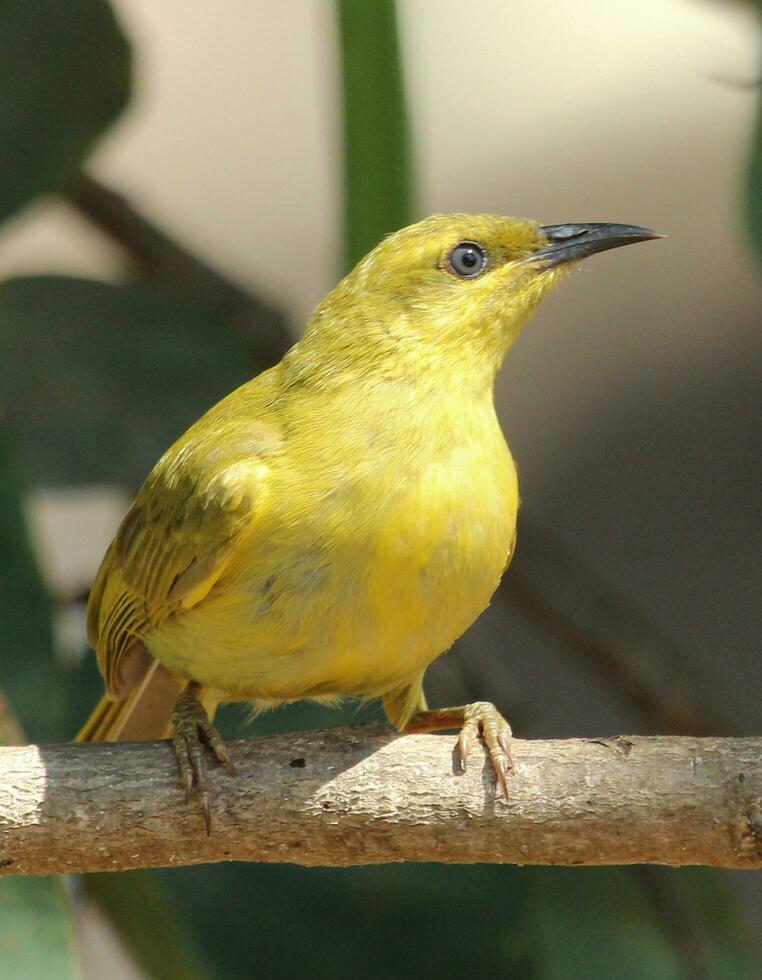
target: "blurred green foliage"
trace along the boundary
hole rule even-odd
[[[404,92],[395,3],[387,0],[338,0],[342,73],[344,180],[344,267],[346,272],[383,237],[409,223],[413,212],[413,188],[407,109]]]
[[[169,873],[182,884],[177,894],[197,936],[202,929],[210,933],[205,945],[214,957],[216,979],[231,980],[250,975],[253,963],[262,976],[284,978],[314,977],[352,980],[360,974],[368,980],[381,980],[404,975],[426,978],[463,977],[532,976],[529,948],[523,937],[525,925],[520,911],[526,888],[515,869],[500,867],[455,867],[415,865],[337,869],[308,869],[285,866],[248,867],[234,864],[216,867],[213,874],[200,874],[198,868]],[[219,894],[236,894],[245,906],[245,916],[231,917],[217,907]]]
[[[43,585],[27,534],[26,524],[21,505],[21,488],[11,458],[9,433],[6,425],[0,422],[0,578],[5,586],[0,590],[0,623],[2,627],[2,682],[19,714],[26,704],[33,704],[34,678],[29,678],[30,666],[52,661],[53,641],[51,622],[52,604]],[[40,737],[40,731],[26,729],[30,737]],[[32,718],[19,717],[23,727]],[[54,737],[60,730],[60,724],[55,724]],[[55,707],[51,703],[48,710],[53,711]]]
[[[31,722],[28,732],[37,737],[54,737],[63,730],[66,723],[65,685],[59,688],[53,679],[57,671],[52,655],[53,646],[50,619],[51,604],[44,588],[27,538],[18,485],[10,459],[7,428],[0,421],[0,582],[0,626],[2,630],[2,671],[0,678],[12,704],[23,710],[25,717],[19,720]],[[68,897],[60,877],[5,879],[0,880],[0,976],[9,979],[40,980],[53,976],[66,980],[79,976],[73,920]],[[13,859],[0,852],[0,861]]]
[[[526,918],[538,975],[556,980],[579,980],[590,976],[631,980],[655,978],[730,980],[752,980],[758,974],[733,896],[717,873],[699,868],[668,869],[649,867],[639,869],[617,868],[574,868],[532,869]]]
[[[98,137],[128,102],[130,67],[129,47],[106,0],[1,0],[0,17],[0,221],[39,194],[59,187],[75,172]],[[52,738],[70,729],[66,681],[56,684],[49,602],[28,543],[18,489],[10,459],[8,427],[0,417],[0,589],[0,624],[3,632],[1,680],[24,716],[30,738]],[[71,909],[61,878],[5,879],[0,883],[0,975],[31,980],[53,977],[64,979],[80,975]],[[6,386],[0,385],[0,410],[7,415]],[[25,323],[19,336],[28,335]]]
[[[82,719],[84,704],[98,696],[100,681],[91,661],[81,671],[65,665],[55,657],[52,624],[53,605],[40,576],[29,542],[21,500],[23,486],[10,457],[11,446],[8,428],[0,424],[0,582],[0,626],[2,630],[0,681],[27,737],[40,742],[63,740],[71,736]]]
[[[27,480],[38,485],[113,483],[138,486],[159,456],[201,413],[249,377],[253,353],[224,309],[141,283],[122,285],[57,276],[15,279],[0,285],[0,386],[3,407],[17,443],[20,462]]]
[[[754,252],[758,262],[762,262],[762,96],[758,102],[753,132],[752,136],[745,189],[744,212],[746,226]]]
[[[658,977],[755,977],[736,904],[711,872],[670,872],[667,903],[651,868],[636,876],[627,869],[535,869],[414,865],[350,869],[307,869],[284,866],[223,865],[88,877],[86,887],[112,918],[146,975],[167,980],[267,976],[384,977],[411,972],[419,977],[506,976],[517,978]],[[102,688],[91,656],[78,669],[53,657],[51,608],[24,531],[19,478],[29,485],[118,482],[134,488],[167,444],[205,409],[258,368],[251,348],[223,308],[147,282],[122,286],[62,277],[34,277],[0,284],[0,535],[0,624],[3,630],[0,677],[30,737],[40,741],[69,739]],[[0,0],[0,42],[8,49],[0,64],[1,219],[37,194],[62,186],[82,162],[85,152],[127,101],[129,66],[128,48],[107,4],[98,0]],[[386,0],[338,0],[343,86],[345,153],[345,264],[350,265],[382,236],[411,220],[413,198],[410,145],[394,4]],[[68,977],[74,962],[69,912],[59,880],[0,882],[0,976],[36,978],[31,959],[18,971],[12,956],[35,947],[41,976]],[[352,707],[334,713],[312,705],[297,705],[257,720],[256,732],[294,730],[359,719]],[[239,731],[243,712],[231,707],[219,715],[223,733]]]
[[[130,84],[130,51],[107,0],[1,0],[0,13],[0,221],[39,194],[58,188],[75,172],[99,136],[127,104]]]
[[[6,980],[77,980],[81,977],[78,950],[74,935],[74,926],[62,878],[7,878],[2,881],[0,889],[0,975]]]
[[[760,964],[751,947],[749,930],[736,897],[729,888],[727,879],[723,875],[700,868],[683,868],[678,874],[664,868],[652,869],[658,877],[658,887],[662,888],[659,904],[663,917],[672,916],[671,931],[673,938],[679,940],[683,951],[689,950],[684,965],[696,975],[704,975],[715,980],[731,980],[760,977]],[[679,910],[685,927],[682,936],[673,924],[675,910]]]
[[[743,215],[753,250],[758,262],[762,262],[762,87],[757,83],[757,103],[754,123],[752,129],[746,178],[744,186]],[[753,4],[758,22],[762,27],[762,0],[754,0]]]
[[[220,976],[220,969],[228,957],[208,956],[205,947],[216,944],[215,915],[198,923],[184,913],[181,903],[183,892],[177,886],[182,883],[169,873],[150,872],[131,872],[124,874],[90,874],[86,881],[88,893],[104,909],[111,914],[114,926],[135,960],[148,976],[169,980],[211,980]],[[226,909],[230,900],[229,896],[219,895],[214,904]],[[234,915],[231,920],[240,928],[241,922]],[[192,905],[196,896],[190,895]]]

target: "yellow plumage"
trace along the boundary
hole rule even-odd
[[[565,261],[542,259],[553,240],[534,222],[488,216],[436,216],[387,238],[319,304],[303,337],[276,367],[251,380],[210,410],[167,451],[146,480],[104,560],[92,592],[88,616],[90,637],[115,708],[104,704],[83,737],[112,737],[132,731],[127,722],[155,679],[162,676],[173,698],[186,680],[201,686],[207,707],[220,700],[247,700],[258,706],[304,698],[383,697],[390,720],[400,728],[425,705],[421,684],[426,666],[452,644],[488,604],[513,551],[518,503],[517,472],[493,410],[492,385],[501,361],[527,315],[569,267]],[[473,276],[452,249],[476,242],[487,265]],[[169,696],[162,706],[159,729],[169,721]]]

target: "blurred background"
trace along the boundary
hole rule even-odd
[[[286,4],[231,0],[221,6],[174,0],[1,0],[0,5],[0,572],[0,683],[9,707],[0,711],[0,741],[69,739],[100,695],[100,679],[84,640],[84,602],[97,565],[134,491],[163,449],[212,402],[278,358],[335,279],[386,233],[429,212],[484,211],[558,221],[636,222],[667,233],[667,241],[609,253],[585,265],[541,308],[508,359],[496,398],[519,467],[523,500],[517,556],[489,611],[430,673],[429,699],[434,705],[486,698],[497,702],[521,737],[553,737],[632,733],[760,734],[761,721],[759,558],[760,415],[762,411],[762,142],[759,134],[760,26],[757,5],[703,0],[480,1],[301,0]],[[684,870],[402,866],[343,870],[231,865],[63,879],[4,879],[0,885],[0,974],[4,977],[173,978],[463,976],[549,978],[755,978],[762,975],[762,887],[759,874]],[[258,719],[252,733],[340,724],[359,715],[300,705]],[[245,712],[233,707],[220,715],[224,732],[241,732]]]

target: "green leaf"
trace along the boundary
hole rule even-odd
[[[756,85],[757,99],[755,118],[751,135],[751,146],[745,185],[745,221],[750,240],[758,262],[762,262],[762,89]],[[756,0],[755,4],[758,26],[762,26],[762,2]]]
[[[27,736],[33,740],[51,740],[68,737],[73,730],[65,725],[74,718],[70,715],[71,697],[76,689],[73,677],[54,658],[51,622],[52,604],[42,582],[26,531],[23,511],[20,503],[21,485],[11,461],[11,448],[8,427],[0,424],[0,580],[3,584],[0,594],[0,683]]]
[[[257,976],[282,978],[321,977],[351,980],[361,974],[364,980],[386,980],[390,977],[510,977],[517,980],[530,976],[521,910],[526,895],[521,870],[507,866],[456,867],[416,864],[344,869],[312,869],[287,866],[228,864],[211,867],[176,869],[159,874],[172,887],[195,936],[201,937],[216,980],[237,980],[251,975],[255,963]]]
[[[632,980],[658,976],[659,980],[690,980],[697,976],[738,980],[749,980],[758,975],[748,936],[744,935],[738,902],[724,886],[720,873],[705,869],[635,868],[563,868],[531,869],[532,884],[527,911],[535,964],[544,980],[587,980],[588,976]]]
[[[406,105],[400,57],[395,4],[390,0],[338,0],[342,78],[344,153],[344,265],[348,270],[383,237],[410,222],[413,210],[412,171]]]
[[[659,927],[648,902],[624,868],[534,869],[529,918],[539,975],[546,980],[581,980],[588,977],[604,977],[619,980],[641,980],[645,977],[657,977],[661,980],[689,980],[675,952]]]
[[[752,246],[758,262],[762,262],[762,127],[758,123],[756,127],[756,135],[752,147],[752,153],[749,163],[749,170],[746,188],[746,208],[745,221]]]
[[[38,194],[56,189],[79,167],[100,135],[127,105],[130,83],[130,57],[128,45],[108,3],[103,0],[0,0],[0,174],[0,221]]]
[[[110,915],[112,923],[137,963],[145,970],[146,975],[161,980],[205,980],[218,974],[209,971],[205,964],[202,950],[205,942],[205,928],[195,932],[190,929],[176,899],[159,874],[148,872],[127,872],[119,874],[109,873],[87,875],[84,879],[88,893]],[[225,897],[220,896],[224,906]]]
[[[0,880],[0,975],[8,980],[15,978],[26,980],[74,980],[81,976],[72,918],[62,878],[7,877]]]
[[[104,482],[138,485],[163,451],[208,408],[256,372],[246,340],[239,335],[232,314],[144,285],[120,285],[63,277],[33,277],[0,284],[0,407],[12,429],[24,478],[30,485],[85,484]]]
[[[745,222],[757,260],[762,263],[762,91],[757,85],[757,103],[755,120],[751,136],[751,147],[745,186]],[[762,12],[762,4],[757,3],[758,14]]]
[[[716,980],[754,980],[760,976],[759,962],[752,946],[751,938],[737,896],[729,886],[729,876],[723,872],[702,868],[692,867],[677,870],[655,869],[662,877],[669,875],[670,890],[669,903],[670,907],[680,906],[689,925],[688,935],[685,942],[693,951],[693,959],[698,961],[700,969],[695,973]]]
[[[0,682],[14,679],[12,695],[17,695],[24,686],[26,674],[38,675],[28,687],[28,694],[38,687],[37,694],[51,684],[36,668],[39,662],[51,657],[50,607],[26,535],[10,460],[5,429],[0,424],[0,582],[0,633],[2,637],[2,660],[0,664]],[[69,897],[60,878],[7,878],[0,879],[0,977],[40,980],[54,977],[66,980],[80,975]],[[41,703],[31,696],[30,709],[32,714]],[[0,852],[0,860],[7,858]]]

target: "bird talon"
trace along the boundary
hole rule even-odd
[[[215,757],[231,775],[235,775],[236,769],[228,753],[223,740],[208,718],[205,708],[198,698],[198,685],[190,682],[177,700],[172,717],[174,732],[173,743],[180,771],[180,780],[185,792],[186,804],[196,797],[201,808],[207,835],[211,834],[211,798],[207,780],[207,761],[204,746],[208,746]]]
[[[204,791],[201,794],[201,804],[207,837],[211,835],[211,809],[210,798],[208,792]]]
[[[458,738],[457,749],[461,772],[465,772],[467,768],[467,757],[470,749],[471,741],[467,732],[463,730]]]
[[[466,706],[464,710],[464,722],[463,731],[474,727],[488,750],[499,788],[505,801],[509,799],[507,777],[514,767],[510,751],[511,728],[494,705],[488,702],[476,702]]]
[[[514,767],[510,752],[511,728],[495,706],[489,702],[475,702],[464,706],[419,711],[409,720],[404,729],[415,733],[456,729],[460,724],[460,731],[455,750],[462,773],[466,770],[467,757],[475,740],[481,739],[487,748],[502,796],[508,801],[508,776]]]
[[[234,763],[222,742],[220,744],[212,747],[216,758],[226,769],[230,775],[236,775],[237,771]]]
[[[509,746],[509,737],[502,731],[498,737],[498,744],[504,755],[504,766],[506,774],[511,772],[515,768]]]

